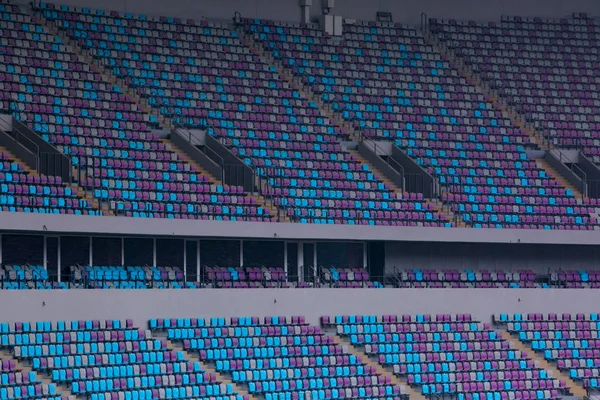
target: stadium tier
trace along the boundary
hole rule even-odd
[[[501,326],[505,326],[508,331],[530,346],[532,350],[539,353],[559,369],[584,386],[594,388],[600,388],[598,364],[600,341],[598,340],[599,326],[598,314],[513,314],[494,315],[495,323]]]
[[[600,400],[600,291],[600,66],[600,8],[590,0],[471,1],[379,2],[322,0],[201,1],[89,0],[42,1],[0,0],[0,400],[351,400]],[[536,15],[544,17],[500,17],[501,13]]]
[[[567,383],[552,376],[558,370],[541,368],[526,352],[519,350],[488,324],[474,321],[469,314],[446,315],[376,315],[322,317],[323,328],[309,324],[302,316],[152,319],[148,322],[149,330],[138,329],[131,320],[0,323],[0,347],[10,350],[0,360],[3,378],[0,390],[24,391],[16,398],[57,397],[69,395],[97,400],[127,398],[271,399],[379,398],[388,400],[436,396],[460,399],[558,399],[571,393]],[[570,376],[578,380],[588,376],[592,385],[594,367],[584,367],[585,361],[570,355],[577,347],[565,349],[538,347],[552,336],[561,335],[560,339],[584,339],[584,334],[567,333],[579,328],[590,333],[598,315],[561,316],[549,315],[546,323],[538,313],[527,322],[518,314],[513,317],[504,314],[495,316],[497,323],[508,324],[508,331],[516,331],[525,342],[532,341],[533,349],[544,349],[547,357],[558,362],[558,369],[571,369]]]
[[[419,387],[424,395],[456,394],[458,399],[505,399],[526,398],[553,399],[561,397],[561,393],[565,388],[565,383],[552,378],[546,371],[537,367],[533,361],[519,351],[511,348],[510,344],[490,328],[489,324],[473,321],[470,315],[372,316],[338,316],[334,318],[323,317],[323,325],[335,328],[338,334],[348,338],[352,345],[364,347],[365,353],[378,357],[380,364],[393,368],[395,374],[406,377],[408,383]]]
[[[202,21],[184,21],[174,18],[151,18],[141,15],[110,13],[43,4],[43,15],[58,25],[67,35],[108,65],[114,75],[121,78],[151,104],[155,110],[189,128],[201,128],[207,123],[209,133],[218,137],[269,183],[267,195],[275,196],[275,204],[285,209],[288,215],[303,222],[393,225],[412,225],[441,226],[443,222],[430,204],[423,201],[422,196],[399,195],[377,179],[367,165],[361,163],[341,148],[341,141],[348,139],[348,133],[337,126],[312,102],[306,99],[275,71],[247,48],[227,25]]]
[[[474,86],[423,37],[421,32],[411,27],[373,22],[344,24],[344,40],[331,41],[316,24],[298,25],[261,20],[248,20],[245,29],[270,52],[357,130],[372,139],[394,141],[439,181],[443,189],[442,199],[453,203],[454,210],[462,219],[479,227],[553,228],[587,229],[596,222],[588,215],[596,209],[577,199],[572,191],[564,188],[529,156],[526,150],[532,143],[526,132],[504,116],[478,87]]]
[[[169,339],[182,341],[185,350],[198,354],[201,360],[214,363],[217,371],[231,373],[233,382],[247,384],[250,394],[261,395],[266,399],[345,398],[376,398],[395,399],[400,397],[400,388],[391,384],[389,377],[378,376],[373,368],[365,364],[360,358],[348,353],[329,336],[322,333],[319,328],[305,323],[303,317],[266,317],[262,322],[257,318],[243,318],[200,320],[179,319],[171,321],[159,320],[150,321],[150,328],[165,329]]]
[[[96,199],[113,202],[115,210],[129,216],[178,218],[271,220],[267,213],[255,204],[255,199],[245,196],[241,188],[215,184],[206,176],[198,173],[195,166],[186,162],[152,131],[157,125],[156,121],[129,98],[120,88],[109,81],[69,49],[56,37],[17,6],[3,3],[0,7],[2,35],[0,60],[1,110],[9,110],[17,119],[26,123],[44,138],[72,157],[72,163],[84,173],[79,185],[92,191]]]
[[[578,12],[570,18],[553,19],[539,18],[505,17],[499,22],[489,23],[436,20],[431,20],[431,30],[471,66],[478,76],[490,84],[507,102],[521,113],[549,140],[566,147],[579,147],[596,162],[600,162],[600,140],[596,133],[599,127],[598,115],[600,108],[598,93],[600,86],[596,61],[598,54],[599,26],[594,19]],[[514,63],[516,57],[520,62]]]
[[[225,23],[184,20],[40,3],[41,18],[32,18],[16,5],[2,4],[3,37],[2,106],[68,155],[84,175],[79,184],[121,216],[270,221],[279,208],[288,220],[301,222],[407,226],[453,226],[466,224],[473,227],[588,230],[597,227],[597,200],[583,198],[528,152],[539,147],[526,131],[448,59],[446,55],[413,27],[383,22],[344,23],[344,38],[332,41],[317,24],[281,23],[263,20],[245,20],[238,30]],[[169,126],[208,131],[252,169],[261,181],[260,193],[273,199],[273,209],[267,210],[241,187],[225,185],[191,163],[156,132]],[[431,175],[441,188],[439,198],[425,199],[422,194],[399,191],[345,144],[359,137],[395,144]],[[443,24],[433,21],[434,31],[449,26],[454,36],[459,28],[483,30],[468,24]],[[575,19],[573,31],[595,26],[588,19]],[[531,23],[503,22],[523,29],[511,34],[524,36]],[[447,204],[458,220],[442,213],[437,201]],[[543,96],[523,90],[523,95],[541,102]],[[529,78],[525,62],[523,73],[510,82]],[[60,34],[77,44],[64,46]],[[580,35],[566,35],[577,44],[582,41]],[[86,61],[102,63],[108,72]],[[487,49],[497,44],[477,41]],[[271,66],[264,51],[275,56]],[[584,114],[592,109],[586,99]],[[115,76],[125,87],[115,85]],[[558,27],[548,22],[548,30]]]
[[[53,382],[67,387],[73,395],[95,400],[127,398],[137,399],[162,398],[234,399],[241,400],[245,398],[233,392],[232,385],[219,381],[214,375],[203,370],[199,362],[185,359],[182,353],[169,348],[164,339],[152,338],[150,332],[135,328],[131,321],[110,320],[106,321],[90,321],[19,323],[3,324],[1,328],[1,345],[9,347],[15,358],[28,362],[31,369],[42,372],[50,376]],[[27,395],[23,398],[35,398]]]

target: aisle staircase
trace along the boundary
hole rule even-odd
[[[252,395],[245,389],[236,383],[226,376],[217,371],[213,366],[206,362],[202,360],[200,360],[198,356],[188,352],[189,351],[185,350],[181,344],[172,340],[167,340],[167,346],[178,352],[182,352],[186,360],[197,362],[200,362],[202,369],[216,377],[217,380],[223,383],[230,384],[232,385],[234,392],[244,397],[244,399],[251,400],[258,400],[258,398]]]
[[[496,328],[496,330],[502,339],[508,341],[513,348],[524,353],[536,363],[538,367],[543,369],[550,373],[551,376],[559,380],[564,381],[572,394],[580,399],[584,399],[587,395],[587,391],[583,386],[576,382],[567,375],[561,371],[553,364],[549,362],[540,354],[536,352],[519,340],[511,335],[508,331]]]
[[[346,338],[335,335],[331,335],[335,343],[343,348],[347,352],[354,355],[363,361],[367,365],[375,369],[377,375],[382,376],[389,377],[392,384],[400,388],[400,393],[407,394],[411,400],[427,400],[425,396],[410,386],[404,378],[399,377],[390,370],[379,363],[370,359],[367,355],[349,342]]]
[[[572,184],[561,174],[543,158],[536,158],[535,161],[537,166],[546,172],[547,175],[551,177],[555,180],[559,182],[563,187],[572,191],[573,195],[580,199],[585,197],[581,190]]]

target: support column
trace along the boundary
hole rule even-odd
[[[288,242],[284,242],[284,256],[283,254],[284,260],[283,259],[284,264],[284,270],[287,277],[288,271]]]
[[[125,250],[124,248],[125,244],[124,239],[125,238],[121,237],[121,266],[125,266]]]
[[[317,248],[318,244],[315,242],[313,246],[313,282],[317,282],[317,258]]]
[[[298,281],[300,282],[304,282],[304,243],[302,242],[298,242],[297,260],[298,268]]]
[[[201,254],[200,247],[201,241],[199,240],[197,240],[196,253],[197,260],[196,267],[196,281],[199,282],[200,282],[201,265]]]
[[[184,277],[187,277],[187,242],[185,238],[183,241],[183,269]]]
[[[367,242],[363,242],[363,268],[367,269],[368,267],[368,244]]]
[[[57,252],[57,275],[58,273],[57,282],[61,282],[62,261],[61,258],[61,236],[57,236],[57,247],[58,245]]]
[[[89,241],[89,266],[93,266],[93,237],[90,236]]]
[[[244,241],[242,240],[240,240],[240,267],[244,268]]]
[[[153,266],[156,267],[157,265],[157,243],[156,238],[153,238]]]
[[[47,259],[47,237],[45,234],[43,237],[43,266],[46,271],[48,270]]]
[[[310,21],[310,9],[312,5],[312,0],[300,0],[299,3],[301,11],[301,22],[306,24],[311,22]]]

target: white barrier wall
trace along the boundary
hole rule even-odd
[[[490,243],[600,245],[600,230],[590,231],[540,230],[516,229],[490,229],[427,227],[404,227],[384,226],[304,224],[293,223],[249,222],[136,218],[101,216],[86,216],[22,213],[3,213],[0,217],[0,233],[28,233],[59,234],[81,236],[89,235],[100,236],[114,235],[119,236],[131,236],[206,238],[228,238],[239,239],[243,238],[312,241],[381,241]]]
[[[600,311],[600,290],[585,289],[354,289],[200,289],[196,290],[104,290],[0,291],[0,322],[100,319],[133,319],[137,327],[146,327],[150,318],[221,317],[239,316],[305,315],[310,323],[318,324],[322,315],[375,314],[406,314],[469,313],[479,320],[488,321],[494,313],[536,312],[541,313],[588,313]]]

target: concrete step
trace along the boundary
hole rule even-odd
[[[355,160],[364,165],[367,165],[374,175],[376,179],[384,183],[388,188],[390,190],[398,194],[402,195],[403,193],[402,189],[398,187],[395,183],[388,178],[378,169],[372,165],[362,156],[358,150],[347,150],[348,154],[349,152]]]
[[[0,146],[0,152],[7,154],[9,158],[10,159],[15,162],[20,164],[23,166],[23,170],[28,174],[35,176],[39,175],[37,171],[33,169],[26,163],[15,155],[7,148],[3,146]]]
[[[95,198],[93,194],[93,190],[87,190],[83,187],[79,186],[79,182],[76,184],[71,184],[70,187],[75,190],[78,196],[79,197],[88,201],[94,208],[102,211],[103,215],[114,216],[113,212],[106,203],[102,203],[99,199]],[[85,181],[87,179],[84,171],[80,171],[81,180]],[[76,175],[77,170],[73,169],[73,174]]]
[[[264,209],[278,222],[284,222],[289,223],[291,221],[284,209],[280,209],[276,206],[269,200],[268,201],[265,197],[258,193],[250,195],[256,199],[256,203]]]
[[[343,348],[345,351],[358,357],[367,365],[373,367],[378,375],[388,377],[392,383],[400,389],[400,393],[408,394],[410,399],[426,400],[425,396],[424,396],[409,385],[405,378],[397,376],[393,371],[370,359],[368,355],[351,344],[346,338],[336,335],[332,335],[334,342]]]
[[[175,144],[169,139],[162,138],[158,139],[165,145],[165,147],[169,150],[174,152],[185,162],[194,166],[199,174],[207,176],[211,182],[216,183],[214,184],[222,185],[222,181],[209,172],[198,163],[189,156]]]
[[[583,198],[583,196],[579,188],[578,188],[572,184],[561,174],[544,159],[540,158],[535,159],[536,164],[539,168],[543,169],[546,173],[557,181],[565,188],[573,190],[573,194],[579,198]]]
[[[167,346],[178,352],[182,352],[185,358],[190,361],[196,362],[200,362],[202,369],[209,373],[214,375],[220,383],[224,383],[232,385],[234,391],[241,395],[250,400],[258,400],[258,398],[249,393],[247,390],[236,383],[228,377],[223,374],[219,372],[211,365],[202,360],[200,360],[197,354],[193,354],[185,350],[182,345],[176,342],[171,340],[167,340]]]
[[[581,385],[573,380],[566,374],[561,371],[553,364],[547,361],[544,357],[516,338],[511,335],[508,331],[501,329],[496,329],[502,338],[508,341],[513,348],[522,352],[523,352],[536,363],[538,367],[543,369],[550,373],[550,375],[556,379],[564,381],[572,394],[582,400],[587,394],[586,389]]]

